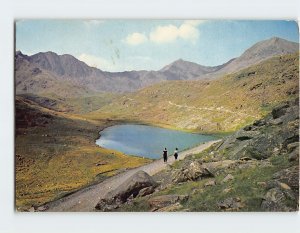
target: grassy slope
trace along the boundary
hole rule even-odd
[[[99,147],[94,144],[100,129],[110,124],[107,120],[91,121],[87,121],[77,116],[55,112],[37,105],[33,102],[29,101],[17,96],[16,101],[16,120],[17,118],[16,145],[16,206],[22,209],[30,207],[32,205],[38,205],[57,198],[69,192],[85,186],[93,182],[101,180],[116,173],[119,169],[136,167],[144,164],[150,161],[145,159],[129,156]],[[96,166],[97,163],[100,163],[104,165]]]
[[[67,97],[59,96],[53,93],[46,93],[37,95],[33,94],[21,94],[24,98],[28,99],[46,108],[61,112],[77,114],[81,114],[97,110],[98,109],[113,102],[115,100],[120,97],[120,94],[112,93],[99,92],[97,93],[91,93],[80,95],[77,97]]]
[[[245,69],[236,73],[228,75],[216,80],[206,81],[179,81],[165,82],[145,88],[137,92],[126,95],[94,112],[90,113],[85,116],[91,119],[96,119],[104,113],[108,115],[113,119],[118,119],[144,122],[174,128],[206,132],[215,132],[234,131],[243,126],[264,115],[277,103],[294,97],[298,90],[299,54],[294,54],[272,58],[257,65]]]

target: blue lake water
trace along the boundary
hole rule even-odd
[[[176,147],[181,151],[195,146],[204,142],[205,142],[217,139],[214,136],[204,135],[160,128],[151,126],[128,124],[118,125],[107,128],[100,132],[101,137],[97,140],[96,139],[96,144],[102,147],[119,151],[129,155],[133,155],[155,159],[161,158],[163,149],[166,147],[168,151],[168,155],[173,155],[174,151]]]

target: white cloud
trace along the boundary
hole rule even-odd
[[[133,33],[128,35],[123,41],[128,44],[131,45],[138,45],[146,42],[149,41],[160,44],[172,42],[178,39],[182,39],[188,41],[190,41],[194,43],[199,38],[199,34],[200,34],[199,30],[197,27],[201,24],[202,24],[208,21],[206,20],[185,20],[181,25],[177,26],[171,24],[164,26],[158,26],[149,33],[149,35],[146,35],[142,33],[136,32]]]
[[[141,33],[136,32],[131,34],[130,34],[126,37],[125,42],[130,45],[138,45],[144,43],[148,40],[146,36],[145,35]]]
[[[173,41],[178,37],[178,29],[176,26],[172,25],[169,25],[165,26],[159,26],[154,30],[150,33],[150,40],[157,43],[165,43]]]
[[[152,42],[159,43],[166,43],[174,41],[179,38],[188,41],[195,42],[198,38],[200,33],[198,28],[196,27],[199,25],[203,23],[205,21],[201,20],[187,20],[178,27],[176,26],[171,24],[166,26],[159,26],[154,29],[150,34],[150,39]]]
[[[115,68],[113,64],[109,61],[103,58],[92,55],[87,54],[83,53],[77,57],[78,59],[84,62],[88,65],[92,67],[95,67],[102,70],[113,70]]]

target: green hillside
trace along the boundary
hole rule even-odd
[[[60,197],[68,193],[81,188],[96,181],[102,180],[110,176],[117,174],[120,170],[140,166],[151,161],[151,160],[126,155],[122,153],[99,147],[95,144],[95,140],[99,137],[99,131],[111,124],[104,119],[97,121],[89,121],[77,116],[54,111],[41,106],[36,103],[17,95],[15,104],[16,108],[16,136],[15,147],[16,155],[15,159],[16,179],[16,205],[19,210],[27,209]]]
[[[143,89],[137,92],[128,94],[109,104],[102,107],[98,110],[85,116],[91,119],[98,119],[101,114],[109,115],[112,120],[120,120],[135,121],[186,130],[208,132],[227,132],[234,131],[247,124],[267,114],[272,107],[281,102],[293,98],[298,95],[299,67],[299,53],[295,54],[275,57],[235,73],[227,75],[219,79],[199,81],[167,81]]]

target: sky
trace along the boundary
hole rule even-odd
[[[158,70],[178,59],[194,62],[206,66],[214,66],[222,64],[235,57],[239,56],[248,48],[257,42],[274,37],[278,37],[299,43],[299,32],[297,22],[291,21],[259,20],[255,21],[235,20],[48,20],[34,19],[36,20],[17,20],[16,25],[16,49],[25,54],[30,55],[40,52],[52,51],[60,55],[65,54],[70,54],[89,65],[105,71],[144,70]]]

